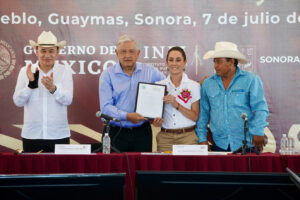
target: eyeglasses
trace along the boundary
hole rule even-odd
[[[134,55],[137,51],[133,49],[128,50],[120,49],[122,50],[118,50],[118,53],[123,56],[127,54],[132,55]]]

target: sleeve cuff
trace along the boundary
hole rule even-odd
[[[201,142],[207,141],[207,133],[202,131],[201,130],[196,128],[196,132],[198,137],[199,144]]]
[[[200,142],[204,142],[208,141],[207,138],[201,137],[198,136],[198,140],[200,144]]]
[[[127,112],[123,111],[119,111],[120,113],[120,120],[123,121],[127,120]]]
[[[56,84],[58,85],[54,85],[56,86],[56,90],[52,93],[51,93],[56,99],[60,97],[59,93],[60,95],[60,84]]]
[[[56,91],[57,89],[56,85],[53,91],[50,91],[51,94],[54,94]]]
[[[264,128],[259,128],[255,129],[251,129],[253,130],[250,129],[250,130],[251,135],[264,136]]]

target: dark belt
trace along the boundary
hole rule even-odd
[[[177,129],[169,129],[161,128],[161,131],[164,132],[171,133],[175,133],[179,134],[192,131],[196,128],[196,125],[193,126],[189,127],[188,127]]]
[[[140,128],[145,125],[147,125],[147,122],[150,126],[149,122],[146,121],[146,122],[140,125],[141,126],[131,127],[122,127],[122,131],[123,130],[133,130],[139,128]],[[116,125],[110,125],[111,128],[116,128],[120,129],[121,127]]]

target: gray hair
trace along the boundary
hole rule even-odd
[[[139,48],[136,41],[131,37],[127,35],[123,35],[119,37],[117,43],[117,48],[118,50],[118,46],[123,43],[126,42],[134,42],[136,46],[136,49],[139,50]]]

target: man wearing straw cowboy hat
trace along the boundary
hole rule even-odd
[[[70,134],[70,130],[68,125],[67,112],[67,106],[71,104],[73,96],[73,82],[71,69],[59,64],[55,62],[59,54],[59,50],[65,46],[66,41],[57,42],[56,36],[50,31],[49,32],[43,31],[38,38],[37,43],[31,40],[29,42],[32,47],[36,50],[36,54],[38,59],[38,64],[30,65],[21,68],[13,97],[14,103],[19,107],[24,107],[24,125],[21,133],[23,144],[23,148],[25,152],[35,152],[43,150],[45,152],[53,152],[55,144],[69,144]]]
[[[200,144],[207,144],[207,123],[209,122],[214,142],[212,149],[214,151],[234,151],[241,147],[244,136],[244,121],[241,117],[241,114],[245,113],[248,119],[250,138],[247,134],[247,147],[254,145],[256,150],[262,150],[264,145],[264,129],[268,124],[266,121],[269,113],[268,108],[264,94],[263,85],[261,79],[253,73],[241,70],[238,66],[238,63],[247,63],[247,59],[238,49],[236,44],[229,42],[216,42],[215,49],[206,53],[203,58],[206,59],[213,59],[215,69],[216,73],[212,76],[204,81],[201,88],[200,114],[197,124],[196,132],[197,132]]]

